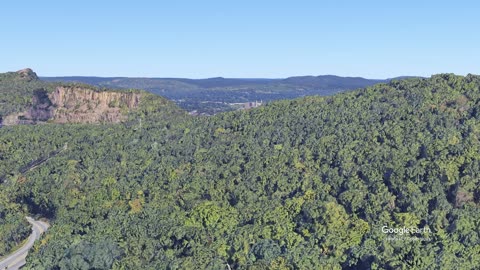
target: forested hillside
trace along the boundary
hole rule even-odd
[[[78,83],[47,83],[40,80],[32,70],[26,69],[15,72],[0,74],[0,127],[3,125],[36,124],[48,122],[53,123],[118,123],[127,121],[129,113],[140,109],[139,104],[144,99],[155,100],[154,105],[165,113],[184,113],[170,101],[156,95],[151,94],[141,90],[130,89],[118,90],[111,90]]]
[[[0,118],[10,114],[19,112],[27,109],[30,104],[31,106],[32,97],[36,89],[46,87],[45,83],[39,80],[35,73],[31,70],[27,69],[18,72],[0,73]]]
[[[119,124],[94,125],[66,124],[23,125],[0,128],[0,176],[4,175],[0,192],[0,216],[10,217],[0,220],[0,243],[12,243],[12,235],[26,235],[25,222],[17,220],[28,214],[49,219],[52,226],[29,254],[25,269],[229,269],[386,269],[480,269],[480,76],[441,74],[431,78],[396,81],[329,97],[311,97],[275,102],[252,110],[224,113],[209,117],[192,117],[158,105],[156,99],[143,99],[139,110],[130,112],[129,121]],[[381,228],[385,226],[392,228],[415,227],[432,231],[408,235],[414,240],[391,241]],[[30,163],[50,157],[35,169],[24,170]]]

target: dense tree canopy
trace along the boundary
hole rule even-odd
[[[131,113],[129,122],[115,125],[45,125],[4,127],[0,129],[0,176],[4,175],[0,192],[0,217],[0,243],[16,243],[29,232],[22,215],[27,214],[48,218],[52,226],[28,256],[26,269],[227,269],[227,264],[233,269],[435,269],[480,269],[480,141],[480,77],[443,74],[431,78],[396,81],[329,97],[311,97],[275,102],[256,109],[225,113],[210,117],[189,117],[169,107],[157,107],[155,97],[143,102],[140,110]],[[429,228],[432,232],[411,234],[418,240],[390,241],[382,226]],[[31,170],[28,165],[39,160],[43,162]],[[11,247],[0,245],[0,255]]]

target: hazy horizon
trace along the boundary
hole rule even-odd
[[[86,75],[75,75],[47,76],[37,73],[38,77],[42,78],[63,78],[74,77],[97,78],[123,78],[154,79],[188,79],[199,80],[220,78],[225,79],[236,79],[243,80],[241,79],[250,80],[280,80],[289,78],[294,77],[310,77],[329,76],[333,76],[345,78],[359,78],[371,80],[382,80],[401,77],[430,77],[436,74],[432,74],[427,76],[407,75],[402,75],[386,78],[369,78],[358,76],[345,76],[334,74],[320,74],[316,75],[308,74],[302,75],[298,74],[285,77],[226,77],[220,76],[202,77],[194,78],[182,76],[180,77],[167,77],[155,76],[151,77],[143,76],[108,76]],[[468,75],[466,74],[455,74],[458,75]],[[36,71],[32,69],[34,72]]]

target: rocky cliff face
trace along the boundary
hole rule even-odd
[[[44,90],[36,90],[32,98],[32,105],[27,111],[6,116],[0,120],[1,124],[5,125],[32,124],[41,123],[47,121],[57,123],[118,123],[126,120],[128,111],[137,108],[141,98],[141,93],[121,92],[95,91],[91,89],[76,87],[57,87],[52,93],[48,93]]]
[[[126,120],[126,114],[129,110],[137,108],[140,100],[140,93],[102,92],[98,92],[90,89],[74,88],[59,87],[52,93],[48,95],[55,108],[53,114],[53,122],[60,123],[102,123],[100,122],[117,123]]]

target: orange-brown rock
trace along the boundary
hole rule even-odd
[[[137,108],[141,97],[141,93],[125,92],[101,91],[78,87],[58,87],[52,92],[47,94],[44,90],[40,90],[36,91],[32,99],[32,107],[27,111],[6,116],[2,121],[2,125],[34,124],[49,121],[56,123],[118,123],[127,119],[127,115],[130,110]]]
[[[102,91],[98,92],[90,89],[65,87],[58,87],[53,93],[49,94],[49,98],[55,107],[52,121],[58,123],[117,123],[126,119],[128,111],[137,107],[140,100],[141,94],[137,93],[123,92],[112,92]]]

